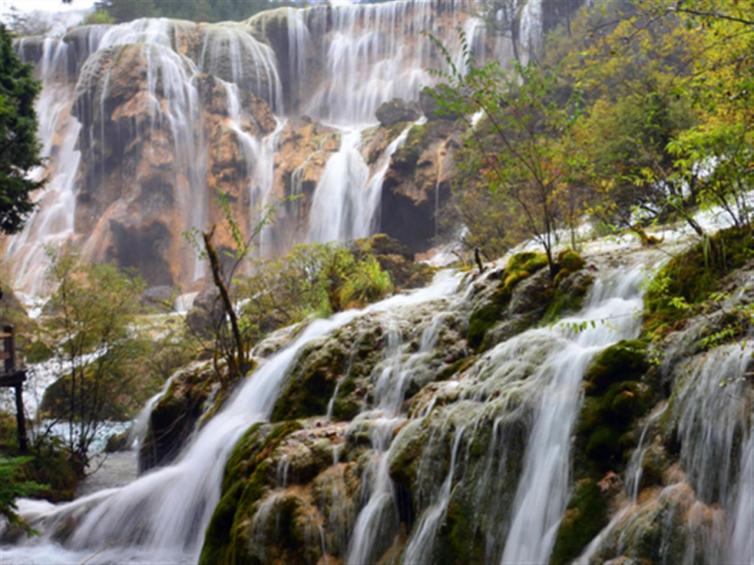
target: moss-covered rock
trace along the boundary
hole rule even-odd
[[[550,562],[554,565],[563,565],[571,562],[579,556],[587,545],[602,529],[607,524],[609,515],[608,498],[602,491],[596,481],[592,479],[582,479],[575,484],[565,513],[561,521]]]
[[[571,249],[565,249],[558,253],[556,260],[558,268],[558,276],[562,273],[570,274],[581,270],[586,264],[584,258],[575,251]]]
[[[209,363],[194,363],[176,373],[172,378],[171,384],[153,408],[149,418],[148,431],[139,449],[139,464],[141,471],[163,465],[173,460],[193,432],[205,411],[214,393],[219,389],[222,379]]]
[[[556,321],[564,315],[575,312],[581,309],[585,298],[594,281],[594,276],[585,267],[586,263],[584,259],[573,250],[567,249],[559,253],[557,259],[557,274],[554,280],[554,289],[551,300],[543,317],[543,323],[551,323]]]
[[[705,301],[719,291],[725,276],[754,259],[754,236],[750,228],[731,228],[719,232],[708,239],[695,245],[686,251],[672,258],[656,275],[650,285],[645,297],[645,312],[644,327],[646,332],[656,337],[660,337],[683,326],[684,322],[699,311]]]
[[[286,422],[273,426],[256,424],[245,433],[236,445],[226,465],[223,479],[221,499],[216,508],[207,530],[199,563],[230,563],[243,562],[243,546],[238,538],[242,535],[243,526],[238,515],[247,520],[252,516],[255,505],[269,486],[274,483],[274,471],[268,458],[277,446],[290,434],[302,427],[296,422]]]
[[[436,551],[436,562],[446,564],[485,563],[485,541],[473,509],[457,500],[450,500],[445,518],[442,524],[438,537]]]
[[[639,504],[628,509],[617,523],[604,535],[594,553],[591,562],[600,563],[620,559],[635,563],[709,563],[715,552],[710,552],[710,543],[698,543],[703,539],[709,539],[709,533],[719,527],[720,514],[715,509],[699,503],[688,484],[681,482],[654,493]]]
[[[358,323],[348,325],[328,336],[309,345],[302,350],[284,385],[272,412],[271,421],[279,421],[327,414],[328,408],[332,408],[332,416],[339,420],[351,420],[363,406],[369,388],[368,379],[374,366],[379,362],[385,342],[382,328],[376,320],[363,320]]]
[[[609,386],[620,382],[637,380],[646,372],[650,365],[647,356],[647,347],[645,342],[638,340],[623,340],[609,347],[596,356],[588,368],[584,378],[584,385],[586,393],[591,396],[601,395]]]
[[[547,265],[547,260],[545,254],[534,252],[524,252],[511,256],[504,271],[500,274],[500,281],[488,297],[474,308],[469,317],[467,332],[467,341],[470,347],[479,352],[489,348],[492,344],[489,340],[484,340],[488,332],[496,325],[503,321],[505,312],[513,297],[513,292],[519,283],[527,279]],[[527,292],[521,294],[522,298],[517,301],[525,305],[516,309],[522,311],[527,309],[526,304],[536,304],[538,309],[543,303],[540,295],[543,291],[547,293],[549,285],[544,288],[538,284],[527,287]],[[521,331],[523,327],[517,327],[515,331]]]
[[[628,449],[634,446],[634,439],[628,433],[635,420],[650,408],[652,396],[650,388],[640,380],[650,366],[646,358],[646,345],[640,341],[621,341],[606,349],[593,360],[584,377],[585,397],[576,431],[576,456],[577,472],[582,475],[593,476],[622,468]]]
[[[352,526],[360,489],[359,472],[349,461],[333,465],[333,450],[342,445],[345,428],[341,423],[325,427],[312,426],[313,422],[288,421],[275,424],[258,424],[251,427],[237,444],[226,465],[222,487],[222,496],[207,530],[200,563],[315,563],[323,557],[322,546],[323,526],[328,524],[328,553],[344,554],[347,549],[347,536]],[[348,508],[347,514],[338,514],[339,508]]]

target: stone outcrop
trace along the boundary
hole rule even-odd
[[[398,123],[416,121],[420,116],[418,108],[415,104],[411,104],[401,99],[394,99],[384,103],[377,109],[376,116],[377,119],[383,127],[389,127]]]
[[[375,485],[376,462],[385,456],[394,498],[382,513],[369,558],[379,563],[410,558],[409,540],[429,514],[441,511],[430,554],[437,562],[486,561],[502,552],[534,419],[541,398],[528,388],[542,361],[559,345],[536,327],[552,323],[580,309],[596,275],[613,260],[609,257],[584,259],[570,251],[557,254],[556,277],[551,278],[541,253],[522,253],[471,281],[460,304],[438,302],[410,309],[387,329],[376,314],[360,318],[303,349],[287,377],[269,423],[254,425],[237,445],[226,467],[223,494],[205,539],[202,563],[276,560],[297,563],[346,560],[358,517]],[[603,350],[591,360],[582,382],[584,398],[573,432],[572,489],[552,553],[552,563],[571,563],[595,540],[588,557],[595,563],[617,558],[621,562],[694,559],[703,562],[716,551],[711,540],[726,512],[724,487],[696,468],[684,422],[697,421],[697,425],[717,425],[700,419],[692,395],[719,396],[722,402],[744,407],[754,400],[751,382],[720,383],[705,378],[704,365],[735,350],[735,335],[721,329],[737,326],[731,315],[752,301],[751,266],[741,265],[720,282],[720,288],[739,289],[733,298],[684,322],[682,329],[653,342],[645,332],[640,339],[620,341]],[[375,447],[375,438],[385,431],[379,388],[380,376],[397,362],[408,369],[402,414],[394,419],[387,452]],[[719,460],[739,464],[732,454],[746,426],[746,411],[726,410],[720,413],[741,420]],[[424,354],[420,344],[431,317],[443,318],[436,343]],[[528,329],[528,341],[513,360],[505,356],[519,334]],[[388,255],[400,253],[401,246],[387,239],[371,244]],[[453,483],[441,507],[438,493],[450,475]],[[725,395],[724,387],[735,387],[734,395]],[[397,357],[395,335],[402,336]],[[427,355],[413,365],[413,355]],[[626,499],[636,492],[635,505]],[[729,313],[719,320],[717,310]]]
[[[150,414],[146,435],[139,447],[139,469],[143,472],[155,467],[170,463],[181,450],[195,429],[203,415],[212,407],[212,403],[220,390],[220,377],[209,362],[197,362],[177,372],[171,379],[170,385],[153,407]]]
[[[384,180],[381,202],[380,231],[404,243],[414,252],[426,251],[443,231],[440,213],[450,196],[453,171],[453,155],[459,141],[458,136],[461,130],[460,124],[445,120],[431,120],[425,124],[413,126],[409,132],[406,141],[394,154]]]

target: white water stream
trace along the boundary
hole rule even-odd
[[[210,145],[205,106],[226,104],[229,126],[237,135],[248,170],[253,212],[285,196],[280,186],[273,187],[278,135],[288,119],[306,115],[342,130],[341,149],[331,155],[320,179],[301,236],[309,241],[339,241],[371,234],[379,227],[381,187],[392,154],[406,138],[405,130],[395,138],[375,163],[368,167],[361,153],[363,132],[376,124],[375,112],[382,103],[397,97],[417,101],[421,88],[434,82],[429,70],[444,64],[424,32],[440,37],[456,60],[462,52],[455,26],[462,24],[479,59],[510,57],[510,48],[491,37],[482,21],[471,16],[476,10],[471,0],[458,0],[447,4],[439,0],[393,0],[384,3],[286,8],[284,36],[267,35],[268,20],[264,13],[242,23],[198,24],[168,19],[143,19],[113,26],[84,26],[64,38],[45,38],[39,55],[35,38],[19,40],[16,49],[34,63],[44,86],[37,108],[50,182],[40,197],[41,204],[23,231],[5,245],[5,259],[13,265],[13,282],[17,290],[33,296],[45,292],[46,246],[75,240],[86,256],[102,260],[109,243],[108,214],[122,215],[132,196],[111,203],[104,218],[76,214],[78,199],[88,199],[115,181],[111,177],[127,137],[122,117],[110,118],[122,89],[123,73],[112,61],[125,53],[145,68],[144,88],[133,96],[133,106],[148,104],[151,125],[139,134],[167,155],[156,156],[175,170],[169,189],[181,231],[207,227],[214,192],[208,185]],[[245,112],[241,94],[252,93],[266,101],[277,117],[280,128],[264,138],[249,134],[242,125]],[[178,284],[186,291],[206,272],[191,246],[179,241]],[[291,230],[286,221],[264,229],[261,253],[285,251],[293,238],[276,230]],[[225,87],[226,101],[206,100],[207,75]],[[525,27],[538,17],[535,12],[519,24]],[[90,148],[82,164],[80,146]],[[88,193],[80,195],[80,184],[86,180]],[[152,187],[138,198],[149,199]],[[130,177],[117,182],[134,182]]]

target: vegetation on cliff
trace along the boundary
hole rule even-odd
[[[654,223],[677,219],[685,221],[701,238],[707,235],[693,214],[699,207],[720,206],[734,225],[748,226],[752,218],[747,196],[754,180],[750,163],[754,154],[752,89],[754,32],[739,2],[725,2],[714,10],[703,7],[704,2],[685,3],[682,10],[664,1],[606,2],[600,10],[584,9],[563,29],[556,31],[546,40],[544,57],[508,70],[495,61],[477,67],[468,48],[463,67],[451,66],[435,96],[446,112],[469,116],[479,111],[483,119],[470,127],[457,160],[459,168],[453,202],[457,215],[467,220],[465,241],[492,258],[524,238],[540,242],[552,269],[555,261],[552,252],[559,228],[574,231],[586,214],[608,230],[632,230],[646,243],[652,243],[645,230]]]

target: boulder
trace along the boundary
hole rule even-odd
[[[205,411],[209,409],[214,396],[219,387],[220,378],[210,363],[193,363],[178,372],[171,378],[171,382],[164,394],[155,404],[149,417],[147,433],[139,449],[139,468],[141,472],[169,463],[177,456],[194,430]]]
[[[412,122],[417,120],[420,114],[418,109],[415,104],[411,103],[399,98],[396,98],[382,104],[376,111],[376,117],[383,127],[388,127],[403,122]]]
[[[214,329],[218,327],[222,320],[224,315],[219,293],[214,286],[208,285],[198,294],[194,300],[193,304],[186,317],[186,323],[189,329],[196,334],[203,337],[209,337],[214,335]]]

